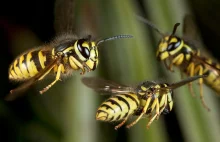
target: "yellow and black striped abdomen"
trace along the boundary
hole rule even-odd
[[[98,109],[97,111],[96,118],[97,120],[106,121],[110,121],[108,122],[115,121],[119,121],[125,119],[134,113],[138,108],[140,103],[138,98],[137,95],[133,94],[118,94],[120,95],[116,95],[110,98],[103,103],[101,105]]]
[[[11,80],[18,81],[22,81],[27,80],[37,74],[48,65],[51,61],[51,51],[49,50],[44,49],[40,48],[42,49],[38,49],[27,52],[16,58],[10,66],[9,71],[9,79]]]
[[[204,74],[205,74],[209,75],[205,78],[204,77],[205,83],[206,84],[212,88],[216,91],[219,96],[220,94],[220,70],[219,72],[220,68],[220,64],[214,63],[214,62],[210,60],[206,62],[210,63],[208,64],[214,65],[212,66],[216,68],[210,68],[210,67],[206,65],[205,67],[204,65]]]

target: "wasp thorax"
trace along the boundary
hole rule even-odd
[[[152,94],[152,93],[154,90],[155,83],[154,82],[146,81],[142,83],[137,87],[137,91],[140,98],[145,98],[147,95]]]

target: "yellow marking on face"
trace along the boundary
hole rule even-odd
[[[173,37],[172,39],[171,37],[170,43],[174,43],[178,41],[177,38]]]
[[[89,43],[87,42],[83,42],[82,45],[83,47],[87,47],[89,50],[90,46],[89,48]]]
[[[91,50],[90,53],[90,58],[94,60],[94,61],[97,60],[96,51],[95,50]]]
[[[21,70],[22,74],[24,78],[28,78],[29,77],[29,73],[28,73],[26,65],[23,63],[22,63],[24,60],[24,56],[21,56],[19,59],[19,66]]]
[[[160,42],[158,46],[158,52],[162,52],[166,51],[167,45],[168,47],[168,42],[169,36],[167,36],[163,38]]]
[[[96,46],[96,42],[92,41],[91,44],[92,47],[95,47]]]
[[[167,50],[168,44],[167,42],[161,42],[159,45],[158,51],[161,52],[163,52]]]
[[[166,51],[160,54],[160,57],[159,54],[157,55],[161,58],[158,59],[163,60],[164,60],[169,57],[169,52]]]
[[[94,62],[91,60],[87,60],[86,63],[89,68],[92,69],[94,68]]]

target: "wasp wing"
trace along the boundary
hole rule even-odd
[[[166,87],[161,88],[159,88],[163,90],[170,89],[175,89],[182,86],[186,84],[194,81],[200,78],[203,78],[208,76],[206,75],[199,75],[197,76],[189,77],[185,79],[178,82],[174,83],[171,84]]]
[[[202,63],[202,64],[206,66],[207,68],[212,69],[216,71],[220,74],[220,66],[217,66],[219,65],[215,62],[211,61],[213,63],[210,63],[207,61],[208,59],[200,57],[201,56],[193,55],[192,59],[193,57],[193,61]]]
[[[87,87],[91,88],[96,91],[104,94],[111,94],[128,93],[135,92],[134,88],[127,86],[116,83],[112,81],[99,78],[93,77],[83,77],[82,79],[83,85],[84,83]]]
[[[19,97],[23,96],[25,91],[29,88],[39,80],[40,80],[48,74],[51,70],[56,65],[58,60],[60,59],[58,57],[57,59],[53,61],[50,65],[47,66],[41,71],[36,75],[34,76],[30,79],[25,82],[16,88],[10,91],[10,92],[7,96],[6,94],[5,100],[8,101],[12,101]]]
[[[187,14],[187,15],[184,16],[183,27],[183,37],[182,37],[183,39],[190,47],[195,49],[196,50],[198,49],[204,51],[202,52],[205,56],[210,57],[211,57],[211,55],[208,51],[206,47],[202,41],[199,30],[198,29],[195,23],[195,21],[192,15]]]
[[[195,21],[192,15],[187,14],[184,16],[183,25],[183,37],[182,37],[186,43],[187,42],[192,48],[198,49],[196,48],[201,49],[205,48],[204,47],[204,44],[202,42],[202,40],[201,40],[199,31],[195,23]]]
[[[57,34],[63,33],[67,33],[71,32],[71,34],[74,30],[74,27],[76,27],[74,22],[76,18],[75,11],[77,9],[76,6],[76,1],[74,0],[64,0],[66,1],[61,0],[57,0],[55,6],[55,22],[54,24],[56,31]]]
[[[195,21],[192,15],[187,14],[184,16],[183,25],[183,33],[185,38],[188,38],[192,40],[199,40],[197,41],[201,40],[199,38],[199,33],[197,27],[195,23]]]

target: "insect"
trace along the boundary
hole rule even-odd
[[[98,48],[101,43],[112,40],[123,38],[131,38],[131,35],[119,35],[104,39],[96,41],[92,40],[90,35],[85,38],[78,38],[70,34],[66,34],[59,37],[54,40],[48,44],[38,47],[40,48],[35,48],[22,54],[15,59],[10,66],[9,71],[9,79],[12,81],[24,81],[24,83],[19,86],[15,89],[11,90],[9,95],[6,96],[6,100],[12,100],[16,98],[20,92],[25,90],[37,81],[44,79],[48,74],[55,74],[55,80],[48,85],[40,91],[41,95],[54,85],[57,81],[61,80],[61,77],[70,75],[74,71],[81,70],[81,75],[85,74],[85,72],[94,71],[97,67],[99,62],[98,53]]]
[[[183,32],[184,36],[182,37],[175,35],[177,28],[180,24],[181,23],[176,23],[174,26],[172,34],[167,35],[163,33],[154,25],[149,21],[148,20],[141,17],[137,18],[147,24],[158,32],[162,37],[158,45],[158,49],[156,55],[158,60],[163,61],[165,65],[168,70],[173,71],[172,67],[174,66],[178,67],[181,71],[182,72],[191,77],[197,75],[202,75],[206,73],[207,77],[199,79],[200,93],[200,98],[203,105],[207,110],[210,110],[206,104],[204,100],[203,93],[203,82],[218,93],[219,95],[220,93],[220,64],[214,61],[207,56],[201,54],[199,48],[202,44],[196,40],[196,33],[195,29],[196,29],[195,25],[193,23],[192,18],[190,15],[186,15],[184,18]],[[194,97],[194,93],[192,87],[192,83],[189,83],[190,92]]]
[[[173,106],[173,90],[197,79],[205,77],[205,75],[201,76],[197,76],[191,77],[176,83],[171,84],[165,83],[158,83],[151,81],[147,81],[143,82],[138,85],[133,87],[129,86],[121,85],[111,81],[93,77],[86,77],[82,78],[82,82],[88,87],[94,89],[95,91],[105,93],[113,95],[102,103],[98,109],[96,115],[96,120],[108,122],[112,122],[121,121],[115,128],[116,130],[122,126],[127,121],[130,116],[137,116],[137,118],[131,123],[126,126],[128,129],[134,125],[144,116],[151,117],[147,125],[147,129],[155,119],[159,119],[160,113],[168,113],[172,110]]]

